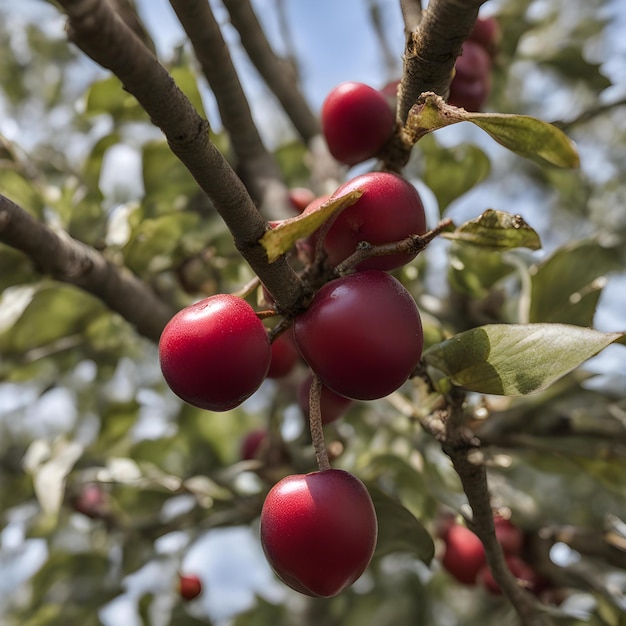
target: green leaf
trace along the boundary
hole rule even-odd
[[[442,236],[449,239],[466,242],[475,245],[496,250],[507,250],[520,247],[529,248],[533,250],[541,248],[541,243],[538,235],[535,230],[530,227],[520,215],[516,215],[492,209],[488,209],[478,217],[463,224],[451,232],[443,232]]]
[[[201,116],[206,117],[206,113],[204,107],[201,95],[197,85],[197,78],[195,74],[191,69],[189,65],[182,65],[170,69],[170,74],[179,88],[187,97],[196,110]]]
[[[471,122],[487,132],[494,140],[510,150],[524,157],[565,168],[575,168],[580,166],[579,157],[575,145],[562,131],[552,124],[524,115],[467,112],[463,109],[448,105],[443,99],[432,92],[424,93],[410,111],[404,131],[408,141],[415,143],[426,134],[449,125],[465,121]]]
[[[436,195],[439,205],[440,214],[442,215],[451,202],[458,198],[487,178],[491,170],[491,165],[488,156],[479,148],[472,144],[466,143],[451,147],[445,147],[433,142],[422,141],[420,145],[425,157],[424,164],[423,181]]]
[[[116,122],[139,121],[148,121],[149,117],[132,95],[123,89],[123,85],[117,77],[111,76],[90,85],[86,95],[85,112],[87,116],[109,114]]]
[[[361,190],[355,190],[349,193],[336,198],[331,198],[313,211],[285,220],[275,227],[264,234],[260,242],[266,250],[269,262],[273,262],[292,248],[297,240],[308,236],[319,228],[334,214],[355,203],[362,194]]]
[[[512,396],[524,395],[540,391],[576,368],[611,344],[625,338],[625,333],[603,333],[592,329],[562,324],[552,324],[502,325],[487,325],[463,332],[428,349],[423,355],[426,363],[444,373],[453,384],[470,391],[488,394]]]
[[[460,241],[453,244],[449,251],[448,281],[451,288],[460,293],[468,295],[474,298],[484,298],[498,281],[508,275],[515,269],[513,265],[505,261],[500,251],[484,248]]]
[[[427,564],[429,564],[434,556],[434,544],[431,536],[421,523],[401,504],[389,496],[374,484],[366,484],[375,507],[378,521],[378,538],[375,556],[380,557],[396,552],[410,553]]]
[[[569,244],[559,249],[548,258],[530,268],[531,290],[529,322],[556,322],[588,326],[592,324],[598,302],[608,273],[620,269],[619,251],[615,248],[609,248],[594,240],[585,240]]]

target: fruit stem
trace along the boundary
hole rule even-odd
[[[322,384],[319,378],[313,374],[309,397],[310,427],[312,441],[318,465],[320,471],[331,469],[330,463],[326,447],[324,436],[321,412],[321,398]]]

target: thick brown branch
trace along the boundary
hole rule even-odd
[[[111,263],[96,250],[62,233],[58,233],[37,220],[23,209],[4,196],[0,194],[0,241],[25,253],[36,263],[38,270],[59,280],[79,287],[93,294],[135,326],[139,333],[154,341],[158,341],[163,328],[174,313],[148,286],[127,270]]]
[[[297,77],[291,64],[277,56],[270,45],[251,5],[249,0],[223,0],[224,4],[228,10],[233,25],[239,33],[242,44],[252,62],[270,89],[278,99],[300,136],[307,143],[316,135],[320,133],[320,127],[319,123],[297,85]]]
[[[471,32],[477,17],[479,8],[486,0],[431,0],[424,11],[418,28],[408,35],[405,51],[403,73],[399,94],[398,109],[398,117],[401,122],[406,121],[409,110],[423,92],[432,91],[444,97],[447,95],[456,59],[460,54],[462,45]]]
[[[256,273],[272,293],[281,309],[289,311],[298,305],[302,289],[301,281],[283,258],[269,265],[264,250],[258,241],[268,227],[267,223],[256,209],[243,183],[210,140],[207,121],[200,117],[194,107],[176,85],[171,77],[154,56],[121,20],[105,0],[58,0],[69,17],[68,33],[71,40],[96,62],[113,72],[122,82],[126,90],[134,96],[150,116],[153,123],[163,131],[174,154],[182,161],[211,200],[233,234],[235,244]]]
[[[496,581],[517,612],[523,626],[550,626],[552,621],[547,614],[543,612],[536,600],[519,585],[507,566],[501,546],[496,537],[490,495],[488,487],[486,470],[479,447],[480,443],[471,431],[464,426],[462,411],[462,396],[451,398],[444,440],[442,446],[444,451],[450,458],[456,471],[459,476],[472,511],[472,529],[481,540],[485,549],[486,560]]]
[[[280,219],[290,216],[287,191],[279,168],[273,156],[267,151],[254,121],[251,110],[218,23],[207,0],[169,0],[192,44],[197,58],[216,99],[223,125],[229,134],[233,151],[237,159],[237,169],[252,197],[268,219]]]

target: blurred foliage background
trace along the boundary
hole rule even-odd
[[[435,626],[514,623],[514,613],[504,600],[454,582],[439,565],[435,526],[442,507],[462,512],[466,497],[439,444],[421,429],[418,418],[425,412],[423,389],[411,382],[390,399],[355,404],[343,419],[325,428],[337,454],[333,464],[356,473],[380,494],[381,541],[371,568],[355,586],[334,599],[314,601],[289,590],[274,579],[259,550],[256,523],[265,492],[280,475],[315,468],[306,428],[295,393],[307,370],[302,363],[287,379],[268,381],[242,408],[216,415],[183,404],[167,389],[160,373],[156,348],[94,296],[40,275],[28,257],[0,244],[0,623],[8,626],[72,624],[231,624],[235,626],[431,624]],[[405,172],[424,196],[431,226],[443,215],[460,223],[492,208],[522,215],[541,237],[541,251],[491,252],[438,240],[412,264],[396,273],[421,304],[428,343],[486,322],[564,322],[611,332],[625,329],[626,141],[626,50],[623,44],[626,12],[619,0],[489,0],[482,9],[500,20],[502,39],[487,110],[527,114],[558,124],[577,142],[583,165],[577,171],[542,168],[507,152],[468,124],[447,128],[419,142]],[[48,2],[33,0],[16,9],[14,3],[0,2],[0,191],[39,219],[100,250],[108,258],[131,269],[177,309],[206,294],[236,291],[252,278],[223,223],[148,118],[120,84],[66,42],[62,15]],[[626,354],[616,345],[546,391],[525,398],[473,397],[476,430],[483,440],[495,505],[511,510],[512,520],[532,537],[552,540],[551,558],[563,571],[568,599],[551,609],[557,624],[626,625],[624,554],[626,543]],[[294,55],[304,90],[316,112],[327,90],[340,80],[361,80],[378,87],[399,76],[404,39],[396,1],[362,0],[294,8],[295,2],[259,0],[254,4],[277,51]],[[265,141],[276,155],[289,186],[308,185],[307,148],[298,141],[231,34],[229,40]],[[159,57],[200,112],[211,120],[215,143],[229,156],[228,138],[220,127],[215,106],[183,35],[155,35]],[[350,23],[354,11],[370,28],[362,31],[381,63],[368,65],[358,45],[341,69],[320,78],[340,47],[321,33],[308,33],[307,11],[320,13],[343,38],[361,39]],[[279,452],[259,461],[241,461],[241,439],[254,428],[269,428]],[[622,554],[615,561],[563,541],[563,528],[572,526],[586,531]],[[197,601],[183,605],[176,591],[177,572],[193,570],[203,576],[205,591]],[[136,2],[145,24],[169,31],[157,2]],[[98,485],[98,513],[90,516],[76,509],[86,485]],[[406,528],[400,522],[407,510],[412,515]],[[286,16],[287,31],[275,27]]]

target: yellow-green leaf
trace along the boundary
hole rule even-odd
[[[478,217],[463,224],[451,232],[442,233],[443,237],[497,250],[505,250],[520,247],[524,247],[535,250],[541,248],[540,238],[534,229],[530,227],[520,215],[515,215],[505,212],[492,209],[488,209]]]
[[[580,165],[579,156],[574,142],[556,126],[529,116],[509,114],[468,112],[464,109],[449,105],[439,96],[431,92],[423,94],[410,111],[404,130],[406,140],[413,144],[426,134],[449,125],[465,121],[473,123],[483,129],[496,141],[510,150],[524,157],[566,168],[575,168]]]
[[[336,198],[331,198],[314,210],[283,221],[264,234],[260,241],[266,250],[268,259],[271,264],[293,247],[297,240],[308,236],[317,230],[334,214],[353,204],[362,194],[362,190],[355,190],[351,192]]]

